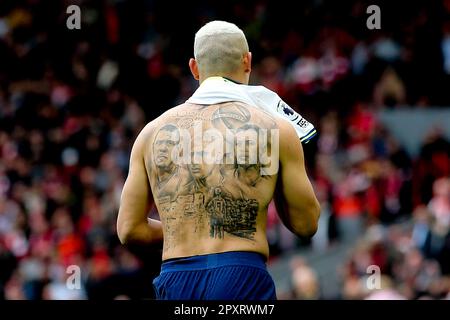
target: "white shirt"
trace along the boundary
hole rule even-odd
[[[306,143],[318,133],[313,125],[304,118],[287,104],[274,92],[263,86],[256,86],[239,84],[222,77],[210,77],[203,81],[200,86],[186,102],[189,103],[207,105],[221,103],[231,101],[239,101],[262,109],[274,116],[283,118],[291,123],[298,135],[302,143]]]

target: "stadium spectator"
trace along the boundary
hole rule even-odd
[[[65,1],[50,4],[46,1],[2,0],[0,4],[0,161],[0,299],[116,299],[153,298],[151,280],[159,271],[160,248],[122,248],[116,238],[115,223],[122,186],[125,179],[132,142],[145,124],[161,114],[169,107],[185,101],[196,87],[183,58],[191,55],[192,34],[208,20],[232,18],[246,33],[253,49],[254,69],[252,83],[264,85],[276,91],[291,105],[317,125],[320,136],[305,147],[306,163],[323,210],[318,233],[311,243],[300,241],[280,225],[274,206],[270,206],[268,229],[272,257],[302,248],[323,251],[337,243],[353,243],[368,237],[373,226],[380,226],[385,237],[358,242],[343,271],[341,298],[450,298],[450,215],[449,208],[450,142],[436,129],[427,138],[417,156],[411,155],[377,119],[377,112],[386,108],[449,106],[449,1],[443,1],[431,6],[410,3],[410,10],[403,11],[402,4],[386,3],[386,12],[402,12],[401,17],[383,16],[384,27],[378,31],[365,30],[365,1],[334,5],[330,2],[307,1],[280,7],[276,1],[254,1],[233,4],[205,2],[198,4],[180,2],[178,11],[168,1],[78,1],[83,13],[82,30],[67,30]],[[321,297],[320,280],[312,267],[307,265],[293,274],[297,298],[310,299]],[[74,264],[80,266],[82,273],[82,290],[74,296],[64,288],[65,268]],[[366,267],[371,264],[380,265],[383,276],[383,292],[368,292],[365,287]]]

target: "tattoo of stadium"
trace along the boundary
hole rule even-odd
[[[214,195],[210,201],[206,205],[206,210],[208,213],[210,221],[210,236],[216,238],[223,238],[225,232],[244,238],[253,239],[253,236],[256,231],[255,227],[258,210],[258,202],[253,199],[233,199],[224,193],[220,187],[214,188]]]

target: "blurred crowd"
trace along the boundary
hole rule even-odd
[[[363,236],[358,239],[357,244],[350,248],[343,264],[337,266],[339,293],[325,298],[344,299],[365,299],[370,300],[443,299],[450,300],[450,239],[448,235],[448,221],[436,217],[431,209],[424,206],[418,206],[413,214],[413,219],[407,223],[400,223],[388,226],[379,224],[375,224],[367,228]],[[292,284],[290,291],[282,293],[282,299],[319,299],[324,298],[325,285],[324,281],[306,259],[300,256],[296,256],[290,261]],[[437,184],[436,188],[444,188],[438,192],[448,192],[449,184],[441,179]]]
[[[151,279],[160,271],[160,246],[125,248],[118,243],[115,227],[121,191],[127,173],[130,149],[136,136],[146,123],[190,96],[197,85],[188,72],[187,61],[192,56],[194,33],[206,22],[217,18],[237,23],[246,33],[254,59],[251,83],[264,85],[273,90],[317,127],[320,135],[305,147],[306,164],[322,207],[319,232],[311,241],[294,238],[281,226],[274,207],[269,210],[268,234],[272,256],[303,246],[322,251],[337,242],[357,243],[347,265],[342,268],[342,298],[366,298],[372,294],[364,289],[367,265],[378,265],[383,275],[381,284],[391,295],[406,298],[442,298],[449,293],[450,256],[450,145],[438,129],[425,134],[419,157],[412,157],[375,116],[380,109],[440,106],[450,106],[450,0],[407,5],[380,3],[382,14],[382,30],[367,30],[366,25],[368,2],[305,1],[284,5],[268,0],[222,3],[206,0],[196,3],[178,2],[176,10],[172,2],[153,0],[77,0],[52,2],[41,0],[1,0],[0,10],[0,299],[106,299],[153,298]],[[314,283],[314,271],[301,261],[294,266],[304,269],[293,278],[304,284],[293,297],[300,299],[321,297]],[[77,3],[81,9],[81,30],[68,30],[66,7]],[[70,291],[67,282],[80,287]]]

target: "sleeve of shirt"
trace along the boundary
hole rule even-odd
[[[257,105],[263,107],[267,111],[273,115],[279,116],[289,121],[296,131],[300,141],[304,144],[308,143],[313,137],[317,135],[317,132],[313,124],[308,121],[286,103],[274,92],[262,86],[255,86],[250,88],[249,92]]]
[[[277,112],[284,118],[290,122],[296,131],[299,137],[300,141],[304,144],[308,143],[317,133],[316,129],[315,129],[314,125],[307,120],[298,113],[282,100],[280,99],[278,103],[276,108]]]

